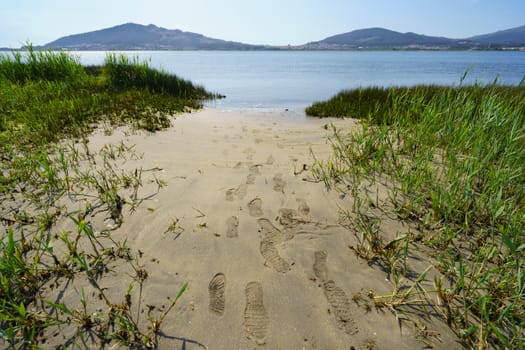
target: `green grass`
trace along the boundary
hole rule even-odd
[[[11,82],[22,84],[40,80],[51,81],[61,81],[78,82],[84,79],[86,74],[84,69],[73,56],[63,52],[57,53],[49,51],[35,51],[29,44],[27,52],[14,51],[11,56],[5,55],[0,56],[1,77]]]
[[[174,75],[150,68],[147,62],[140,62],[137,58],[131,59],[123,55],[108,54],[104,66],[83,67],[75,57],[68,54],[33,50],[29,47],[29,52],[15,52],[10,55],[0,56],[0,140],[3,145],[10,139],[21,139],[23,144],[35,144],[55,141],[66,135],[82,135],[89,131],[93,125],[104,119],[114,124],[128,123],[142,129],[154,131],[170,126],[170,116],[175,113],[200,107],[203,100],[221,97]]]
[[[163,71],[156,70],[152,70],[146,61],[140,62],[137,57],[130,59],[126,56],[112,54],[108,54],[106,58],[105,68],[107,72],[109,85],[116,90],[140,89],[144,89],[152,93],[167,95],[180,98],[197,99],[207,99],[213,97],[203,88],[195,85],[189,81],[177,78],[176,80],[172,75]]]
[[[417,233],[409,236],[412,251],[425,246],[430,248],[432,265],[441,277],[436,279],[433,293],[438,294],[444,319],[468,347],[522,348],[525,344],[525,257],[525,86],[502,86],[494,84],[450,87],[430,86],[380,88],[365,88],[343,92],[328,101],[314,104],[306,110],[308,114],[323,117],[351,117],[361,119],[361,130],[349,133],[334,128],[334,157],[326,163],[318,163],[314,171],[327,185],[354,196],[354,203],[345,215],[356,224],[349,225],[354,232],[360,233],[361,243],[352,249],[360,256],[366,258],[374,257],[379,262],[389,261],[381,238],[373,238],[359,223],[364,218],[381,220],[377,207],[405,222]],[[388,193],[388,201],[380,204],[368,193],[383,187]],[[399,245],[398,251],[405,249],[405,245]]]
[[[144,62],[122,56],[108,55],[103,66],[83,67],[75,57],[68,54],[33,50],[30,45],[27,52],[0,56],[0,347],[20,349],[47,348],[54,342],[54,334],[67,333],[66,341],[59,348],[87,348],[119,345],[132,348],[157,348],[163,321],[188,286],[181,282],[180,292],[163,307],[156,300],[147,311],[140,300],[148,275],[141,262],[142,252],[133,253],[126,240],[113,239],[113,231],[119,228],[126,216],[133,214],[146,195],[142,193],[143,176],[149,176],[147,182],[157,186],[155,195],[165,184],[153,173],[137,169],[125,172],[116,165],[136,156],[132,147],[124,144],[107,145],[97,152],[90,149],[87,139],[90,132],[101,125],[130,125],[136,128],[154,131],[169,127],[173,113],[201,107],[201,100],[220,97],[173,75],[152,69]],[[119,298],[106,286],[115,274],[125,276],[120,281],[127,284],[127,291]],[[60,296],[75,281],[78,301],[63,301]],[[112,223],[111,229],[99,223]]]

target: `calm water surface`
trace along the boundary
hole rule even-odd
[[[341,90],[363,86],[382,86],[428,84],[459,84],[462,76],[468,70],[466,82],[492,83],[496,78],[500,83],[511,84],[519,84],[525,76],[525,52],[439,52],[417,51],[342,51],[338,52],[322,51],[174,51],[128,52],[124,54],[150,60],[153,67],[160,68],[202,85],[211,91],[227,95],[226,99],[210,103],[214,107],[227,109],[246,108],[280,109],[285,108],[299,110],[316,101],[327,99]],[[103,64],[105,52],[76,52],[83,64]]]

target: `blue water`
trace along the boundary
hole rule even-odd
[[[124,54],[150,60],[152,66],[163,69],[199,84],[211,91],[223,94],[228,98],[213,102],[212,106],[225,109],[248,108],[280,109],[285,108],[299,110],[316,101],[327,99],[342,90],[363,86],[381,86],[431,84],[459,84],[464,73],[469,70],[464,83],[491,83],[496,79],[503,84],[519,84],[525,76],[525,52],[479,52],[389,51],[183,51],[155,51],[151,52],[137,51]],[[83,64],[103,64],[105,52],[76,52]]]

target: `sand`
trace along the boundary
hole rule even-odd
[[[329,122],[349,131],[358,128],[355,120],[312,119],[287,111],[225,111],[207,109],[178,116],[170,129],[152,134],[128,134],[119,129],[109,136],[99,132],[91,137],[90,145],[95,148],[122,140],[144,156],[139,160],[130,160],[125,166],[157,170],[144,173],[144,202],[131,214],[126,209],[123,225],[113,233],[116,239],[125,239],[133,251],[140,250],[148,277],[135,305],[139,305],[141,314],[148,305],[167,304],[166,297],[175,297],[184,283],[188,281],[188,288],[162,325],[159,349],[422,349],[426,345],[417,339],[417,328],[409,321],[400,321],[387,309],[367,309],[353,300],[359,292],[364,300],[370,288],[378,295],[390,294],[393,288],[384,271],[369,266],[348,247],[356,243],[354,234],[339,224],[339,208],[350,206],[351,200],[313,180],[310,168],[315,159],[327,159],[331,154]],[[445,325],[431,318],[423,321],[435,336],[430,340],[436,349],[462,348]],[[100,282],[114,288],[122,295],[127,287],[117,276]],[[156,194],[152,185],[153,174],[167,185]],[[175,222],[175,230],[167,230]]]

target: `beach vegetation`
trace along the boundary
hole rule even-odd
[[[477,349],[494,348],[516,349],[525,347],[525,120],[525,85],[503,86],[495,83],[487,85],[388,87],[361,88],[342,92],[329,100],[312,105],[305,111],[312,116],[355,118],[359,120],[359,128],[350,132],[332,125],[333,156],[327,161],[317,161],[312,170],[315,176],[330,189],[335,189],[350,198],[347,207],[342,209],[342,219],[348,229],[355,234],[357,243],[351,247],[355,254],[385,271],[394,290],[389,296],[372,296],[373,300],[387,306],[400,320],[415,310],[428,314],[430,306],[450,326],[464,346]],[[404,232],[390,233],[383,222],[393,219],[401,221],[408,229]],[[422,267],[420,261],[428,261],[428,267]]]
[[[110,53],[102,66],[83,67],[75,56],[62,52],[36,51],[28,44],[27,51],[0,55],[0,347],[20,349],[55,348],[94,348],[117,344],[131,348],[155,348],[162,333],[160,327],[188,286],[185,281],[172,281],[180,287],[173,298],[144,305],[142,298],[142,289],[148,278],[141,251],[129,246],[127,239],[115,235],[127,216],[133,214],[145,199],[156,195],[165,184],[155,169],[129,168],[122,165],[131,160],[141,159],[132,146],[122,142],[95,148],[89,144],[88,136],[96,128],[112,129],[124,125],[147,131],[160,130],[170,126],[173,114],[201,107],[202,100],[219,97],[174,75],[150,68],[147,63]],[[114,280],[114,274],[129,277]],[[144,189],[145,176],[150,185]]]

